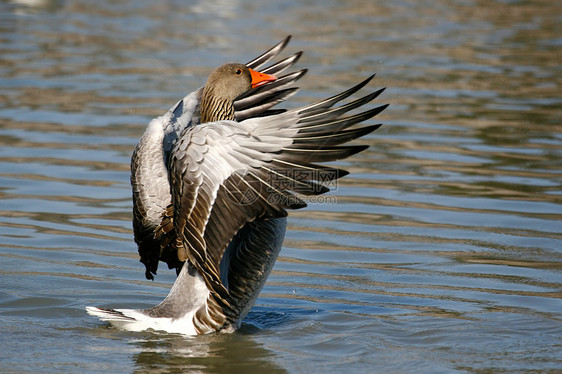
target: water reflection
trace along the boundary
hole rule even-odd
[[[264,348],[253,340],[252,336],[242,333],[231,335],[220,334],[195,338],[188,338],[180,336],[160,335],[149,335],[130,344],[140,351],[132,356],[134,363],[135,371],[165,372],[176,371],[180,372],[209,373],[271,372],[276,373],[283,373],[288,372],[274,362],[274,353]]]

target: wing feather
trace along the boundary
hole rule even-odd
[[[180,268],[184,261],[189,261],[203,278],[210,292],[205,309],[197,312],[194,322],[198,331],[216,330],[245,314],[255,298],[278,253],[287,210],[305,207],[307,202],[299,195],[317,195],[328,191],[326,184],[347,174],[346,170],[317,164],[344,158],[364,150],[367,146],[347,143],[377,130],[380,125],[357,125],[385,110],[386,105],[353,113],[379,96],[384,88],[350,101],[346,100],[366,86],[374,75],[345,91],[307,106],[287,111],[271,108],[295,93],[298,89],[290,86],[306,73],[305,69],[279,76],[299,60],[302,51],[261,69],[282,51],[289,41],[289,37],[247,64],[250,68],[278,75],[277,81],[250,90],[235,101],[236,120],[200,124],[199,103],[201,90],[196,91],[182,100],[164,116],[158,119],[164,134],[149,129],[132,157],[135,235],[148,278],[156,273],[158,259],[166,261],[170,267]],[[157,205],[143,187],[150,184],[155,172],[164,176],[165,183],[154,190],[158,198]],[[160,221],[155,224],[154,214]]]
[[[152,121],[134,151],[131,162],[131,181],[133,189],[133,228],[141,260],[146,266],[146,279],[153,279],[157,271],[159,261],[167,262],[169,268],[175,268],[178,272],[187,257],[181,241],[175,236],[173,206],[170,191],[170,182],[174,176],[169,174],[169,163],[170,153],[178,138],[188,129],[200,123],[200,110],[199,106],[202,90],[201,88],[189,94],[177,103],[164,115]],[[289,87],[304,75],[307,70],[301,70],[278,77],[278,81],[262,86],[248,92],[235,108],[235,115],[238,120],[281,113],[286,110],[271,108],[295,93],[297,89]],[[256,70],[265,66],[282,52],[292,38],[288,36],[279,43],[245,65]],[[262,71],[271,74],[279,74],[294,65],[300,59],[301,51],[266,67]],[[191,143],[203,145],[207,138],[192,133]],[[204,149],[193,149],[192,160],[202,160]],[[194,173],[194,164],[185,162],[185,168]],[[197,191],[192,191],[193,198],[197,198]],[[186,148],[188,143],[183,143]]]
[[[291,38],[291,34],[283,40],[277,44],[261,55],[246,63],[247,67],[257,70],[271,60],[277,56],[287,45]]]
[[[368,103],[381,93],[382,89],[346,104],[329,109],[364,86],[369,79],[349,90],[315,104],[269,117],[249,119],[241,122],[224,121],[202,124],[192,129],[179,140],[170,160],[170,173],[182,178],[172,178],[171,192],[174,199],[174,214],[175,228],[183,243],[187,258],[202,276],[211,292],[211,304],[221,309],[229,322],[229,316],[239,316],[248,301],[240,300],[242,274],[225,274],[228,270],[223,262],[228,245],[250,223],[286,217],[287,209],[298,209],[306,206],[306,202],[296,194],[315,195],[327,192],[329,188],[324,183],[338,178],[348,173],[343,170],[313,163],[341,159],[366,149],[366,145],[351,145],[346,143],[376,130],[381,125],[353,126],[381,112],[385,105],[351,115],[345,114]],[[245,253],[249,262],[245,265],[237,263],[236,268],[245,267],[247,273],[258,267],[252,261],[259,258],[258,254]],[[230,292],[230,278],[236,278],[238,290]],[[248,294],[246,298],[256,296]]]

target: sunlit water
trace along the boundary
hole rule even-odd
[[[323,2],[319,5],[284,2],[268,6],[248,1],[154,2],[36,1],[0,1],[0,373],[53,372],[100,373],[149,372],[428,372],[559,372],[562,368],[562,255],[562,143],[560,79],[561,18],[556,2],[538,1],[343,1]],[[163,266],[154,282],[147,281],[132,238],[129,160],[133,148],[150,119],[164,112],[186,93],[202,85],[211,68],[228,61],[247,61],[290,33],[294,36],[287,53],[306,51],[299,65],[310,69],[288,107],[303,104],[336,93],[377,72],[369,88],[389,87],[378,102],[392,105],[376,119],[385,125],[364,139],[370,149],[340,164],[352,173],[338,183],[331,197],[292,214],[284,247],[264,291],[239,332],[190,338],[156,333],[129,333],[109,327],[86,314],[83,306],[150,307],[164,298],[176,275]]]

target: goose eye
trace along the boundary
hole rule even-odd
[[[240,75],[242,72],[242,70],[240,69],[238,69],[234,72],[238,75]]]

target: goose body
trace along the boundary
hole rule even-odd
[[[88,313],[123,329],[137,331],[150,329],[192,335],[236,329],[254,304],[278,256],[285,235],[287,210],[303,208],[307,203],[298,195],[316,195],[329,191],[321,182],[329,182],[348,173],[343,170],[314,163],[341,159],[364,150],[366,146],[344,144],[375,130],[381,125],[353,126],[383,111],[386,105],[351,115],[346,113],[371,101],[381,93],[382,89],[350,102],[334,106],[364,87],[372,77],[346,91],[311,105],[288,111],[270,108],[298,91],[290,85],[304,75],[305,70],[278,76],[298,60],[300,52],[266,68],[260,69],[280,53],[288,42],[287,38],[264,54],[246,64],[226,64],[212,72],[205,86],[184,97],[164,115],[151,121],[133,154],[131,165],[131,181],[133,192],[133,228],[141,259],[145,266],[147,279],[153,279],[160,261],[177,270],[178,276],[167,297],[158,306],[142,310],[87,307]]]

